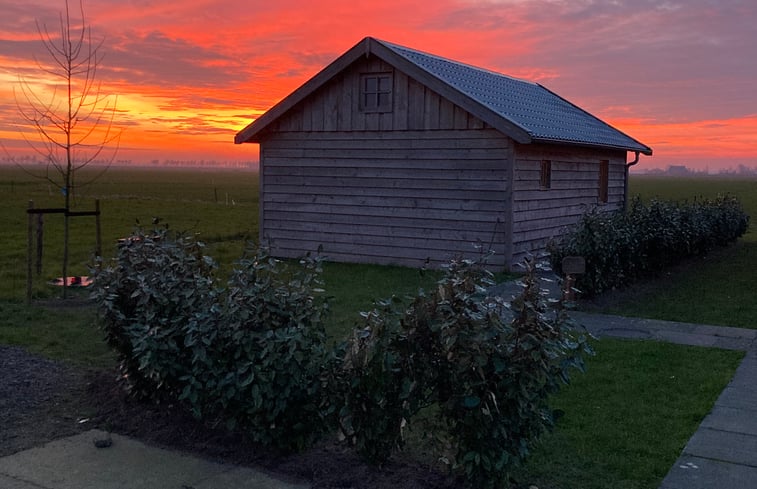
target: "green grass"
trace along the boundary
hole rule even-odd
[[[222,170],[212,172],[157,169],[134,169],[112,168],[100,178],[77,193],[75,210],[94,210],[94,200],[99,198],[102,212],[103,256],[114,256],[117,239],[130,234],[138,221],[149,229],[155,216],[174,229],[196,234],[209,244],[208,250],[222,263],[230,263],[241,255],[247,239],[257,238],[258,218],[258,174],[252,171]],[[31,199],[36,207],[61,207],[64,199],[47,183],[31,177],[16,167],[0,167],[0,222],[4,222],[2,245],[0,249],[0,298],[19,301],[24,299],[26,287],[27,234],[27,206]],[[34,280],[34,296],[48,297],[59,292],[46,285],[47,281],[61,275],[63,218],[60,214],[45,215],[43,273]],[[70,275],[87,274],[95,246],[95,223],[92,217],[79,217],[71,219]],[[84,169],[77,178],[82,181],[90,180],[95,174]]]
[[[754,299],[754,271],[757,267],[757,235],[754,222],[757,218],[757,179],[710,178],[706,179],[678,179],[655,177],[633,177],[630,184],[631,195],[641,195],[645,200],[654,197],[666,200],[691,200],[698,197],[710,197],[725,193],[737,196],[752,219],[747,234],[731,247],[713,252],[707,257],[691,261],[673,271],[664,271],[658,280],[652,280],[631,288],[621,301],[605,308],[603,312],[639,317],[750,328],[757,328],[757,303]]]
[[[555,405],[568,412],[553,435],[549,435],[519,477],[542,488],[582,487],[655,488],[730,377],[743,354],[635,341],[601,340],[596,345],[598,355],[590,360],[588,374],[575,376],[574,383],[556,398]],[[257,237],[258,206],[257,173],[241,171],[124,170],[115,168],[79,195],[79,210],[91,209],[94,197],[101,200],[105,254],[114,254],[116,239],[130,233],[137,219],[147,225],[157,215],[174,228],[199,234],[225,271],[241,254],[247,237]],[[115,361],[103,344],[91,309],[69,308],[55,309],[23,305],[26,267],[26,205],[31,198],[37,206],[59,206],[61,199],[42,182],[32,179],[15,169],[0,167],[0,217],[4,225],[0,259],[0,343],[22,346],[40,354],[79,365],[112,366]],[[624,313],[671,319],[705,321],[715,324],[748,325],[755,314],[748,280],[757,263],[757,239],[750,233],[743,242],[664,282],[664,287],[643,300],[618,306]],[[346,337],[361,312],[370,308],[374,299],[407,294],[432,286],[440,274],[404,268],[327,263],[323,270],[328,295],[333,296],[329,332],[335,340]],[[631,192],[679,199],[727,190],[740,196],[750,212],[757,216],[757,182],[721,181],[709,182],[633,178]],[[44,274],[35,280],[34,293],[39,300],[59,293],[45,282],[59,273],[61,216],[49,216],[46,222]],[[77,219],[72,230],[72,273],[86,273],[94,243],[94,223],[85,217]]]
[[[402,267],[332,263],[326,263],[323,277],[328,294],[332,297],[330,304],[331,312],[329,331],[331,337],[338,339],[347,337],[360,317],[359,312],[371,310],[375,300],[387,299],[394,295],[401,297],[417,293],[419,289],[429,289],[441,276],[440,271],[423,271]]]
[[[735,352],[644,341],[602,339],[594,343],[597,355],[589,360],[586,374],[573,376],[572,384],[555,397],[554,407],[565,411],[554,433],[547,436],[524,468],[515,475],[518,480],[541,488],[622,489],[657,488],[694,430],[709,411],[723,387],[729,382],[743,355]]]
[[[89,367],[109,368],[115,366],[115,357],[102,340],[102,335],[94,321],[94,312],[89,308],[64,308],[56,309],[39,306],[29,306],[2,301],[0,305],[0,344],[21,346],[34,353],[80,366]]]

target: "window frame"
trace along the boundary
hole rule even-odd
[[[379,72],[361,73],[359,80],[359,111],[367,113],[387,113],[393,111],[393,97],[394,79],[393,72]],[[370,80],[375,80],[375,88],[369,86]],[[386,86],[381,82],[387,80]]]
[[[550,190],[552,187],[552,161],[544,158],[541,162],[539,180],[539,188],[542,190]]]
[[[609,160],[600,160],[599,163],[598,195],[598,202],[600,205],[609,203]]]

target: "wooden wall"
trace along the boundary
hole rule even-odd
[[[421,266],[427,259],[437,264],[463,252],[472,256],[473,244],[478,243],[497,252],[492,265],[510,268],[527,254],[542,251],[547,241],[578,220],[585,211],[599,202],[599,160],[609,160],[609,200],[601,207],[608,210],[622,206],[625,152],[552,145],[519,145],[451,102],[374,57],[361,59],[269,126],[261,138],[261,239],[270,244],[279,256],[295,257],[322,247],[326,256],[333,260]],[[384,113],[360,111],[359,102],[360,73],[393,72],[393,111]],[[552,161],[552,184],[549,190],[540,189],[539,180],[541,160]]]
[[[313,94],[272,125],[272,132],[335,132],[376,131],[410,131],[468,129],[475,130],[487,128],[485,123],[403,73],[394,69],[376,57],[371,57],[360,61]],[[361,73],[392,72],[394,76],[393,97],[394,111],[385,113],[362,112],[359,107],[359,90]]]
[[[261,229],[263,242],[269,242],[279,256],[295,257],[323,246],[323,253],[332,260],[422,266],[427,259],[435,265],[461,254],[474,257],[476,242],[496,251],[492,265],[505,266],[507,215],[506,208],[510,189],[506,163],[511,151],[511,142],[497,131],[480,129],[460,134],[454,131],[324,132],[315,137],[308,133],[282,132],[273,135],[261,145]]]
[[[542,252],[548,240],[564,232],[566,227],[576,223],[583,213],[594,207],[608,211],[622,208],[624,200],[625,151],[619,151],[539,144],[515,146],[512,205],[513,211],[513,263],[520,261],[529,253]],[[608,203],[599,203],[599,169],[601,160],[609,160]],[[540,189],[540,172],[542,160],[551,160],[551,189]]]

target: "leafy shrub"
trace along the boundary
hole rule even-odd
[[[188,236],[171,234],[167,227],[146,233],[140,229],[119,244],[117,261],[109,266],[100,265],[96,270],[93,297],[98,305],[107,343],[118,355],[121,377],[128,390],[137,397],[159,400],[176,398],[183,388],[181,379],[193,361],[193,351],[185,346],[186,328],[196,320],[195,315],[203,311],[209,311],[214,303],[213,273],[216,267],[214,261],[203,254],[203,244]]]
[[[165,229],[148,234],[139,230],[121,246],[114,264],[101,267],[96,274],[93,295],[98,305],[107,341],[119,356],[121,372],[131,392],[154,400],[182,401],[199,418],[243,429],[255,440],[285,450],[299,450],[312,443],[329,425],[325,421],[329,406],[324,394],[322,369],[330,366],[323,321],[328,305],[319,295],[320,261],[305,257],[296,268],[269,257],[264,250],[252,247],[236,266],[226,288],[216,287],[213,277],[214,262],[202,253],[203,245],[193,238],[170,233]]]
[[[689,257],[703,255],[718,247],[730,244],[746,232],[749,220],[737,198],[725,195],[712,199],[698,199],[690,203],[676,203],[653,200],[645,205],[638,196],[634,199],[626,212],[601,213],[595,209],[586,213],[571,231],[547,244],[552,266],[559,271],[562,259],[566,256],[583,256],[586,261],[586,273],[577,277],[576,286],[583,293],[590,296],[612,288],[624,285],[640,277],[656,273]]]
[[[488,296],[485,289],[491,285],[491,275],[478,263],[458,259],[451,263],[434,291],[418,294],[408,308],[400,308],[398,300],[379,302],[374,310],[364,314],[365,327],[354,332],[344,363],[344,371],[348,384],[344,391],[340,419],[342,429],[364,457],[375,463],[383,463],[404,441],[404,431],[413,428],[419,412],[432,405],[434,435],[448,446],[436,448],[436,454],[443,458],[475,488],[503,487],[507,483],[509,471],[528,455],[531,446],[544,431],[552,427],[555,418],[548,404],[548,396],[569,380],[570,367],[583,367],[581,353],[589,350],[584,337],[569,329],[569,321],[561,308],[551,309],[541,295],[535,265],[529,261],[522,294],[513,301],[510,310],[502,298]]]
[[[321,266],[319,260],[308,257],[301,260],[295,269],[267,255],[266,250],[256,249],[237,264],[230,280],[221,316],[224,322],[221,329],[223,347],[219,353],[225,367],[213,380],[211,389],[207,389],[216,408],[231,425],[238,425],[251,434],[254,440],[286,450],[301,450],[312,444],[320,434],[334,427],[327,420],[329,406],[322,381],[323,369],[328,367],[331,352],[327,347],[327,336],[323,325],[328,306],[325,300],[319,299]]]

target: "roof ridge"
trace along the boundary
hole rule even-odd
[[[347,69],[364,56],[375,55],[466,111],[521,144],[536,142],[561,142],[596,147],[615,148],[652,154],[652,149],[577,105],[536,82],[522,79],[372,37],[366,37],[241,131],[235,137],[235,143],[250,142],[270,124],[341,72]]]
[[[412,48],[373,37],[368,37],[373,41],[380,43],[386,47],[395,51],[395,53],[397,48],[435,59],[450,63],[451,64],[464,67],[478,71],[488,73],[500,77],[507,78],[511,80],[528,84],[542,86],[536,82],[502,73],[494,70],[462,62],[456,60],[420,50]]]

